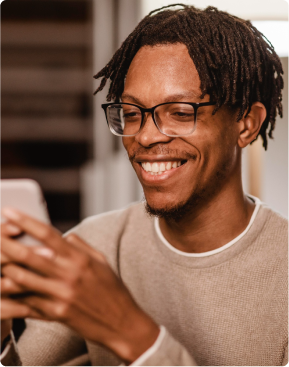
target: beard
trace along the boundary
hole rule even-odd
[[[221,191],[225,184],[228,179],[229,172],[231,171],[231,165],[229,162],[225,162],[212,176],[210,179],[210,183],[196,188],[185,202],[181,202],[174,205],[167,204],[166,206],[162,207],[157,207],[152,204],[145,201],[145,208],[147,213],[151,216],[160,218],[164,218],[168,223],[173,222],[177,223],[181,221],[186,217],[198,211],[199,208],[207,206],[210,201]]]
[[[173,206],[166,205],[168,206],[158,208],[151,205],[145,200],[145,209],[148,214],[152,216],[160,218],[164,218],[168,222],[173,221],[177,223],[181,221],[185,217],[193,211],[197,207],[199,203],[203,201],[202,193],[193,193],[187,201],[183,203],[179,203]]]

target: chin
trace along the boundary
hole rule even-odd
[[[150,216],[154,216],[168,220],[173,220],[177,222],[187,215],[193,209],[195,200],[191,196],[188,200],[181,201],[175,202],[177,201],[169,202],[168,200],[160,202],[150,200],[146,200],[145,207],[147,212]]]
[[[178,195],[164,195],[164,193],[158,193],[161,194],[153,198],[150,195],[145,197],[146,200],[145,205],[146,210],[149,215],[154,216],[165,219],[168,221],[172,221],[179,222],[188,215],[192,215],[195,211],[201,207],[207,206],[208,202],[214,195],[216,191],[216,188],[211,187],[211,191],[206,187],[201,188],[199,187],[185,197],[183,192]],[[182,194],[183,198],[181,200],[180,198]]]

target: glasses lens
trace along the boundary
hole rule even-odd
[[[107,117],[110,128],[116,135],[124,136],[131,135],[136,135],[140,128],[142,119],[142,115],[140,109],[135,106],[127,104],[113,104],[107,108]]]
[[[195,114],[194,107],[188,104],[182,103],[173,103],[169,104],[166,104],[159,106],[155,109],[155,120],[160,130],[165,134],[173,136],[184,135],[189,135],[194,131],[195,127]]]

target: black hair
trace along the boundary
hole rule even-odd
[[[282,118],[282,103],[283,71],[281,62],[272,45],[267,38],[252,25],[250,21],[244,20],[211,6],[203,10],[185,4],[173,4],[150,12],[126,39],[106,66],[94,76],[95,80],[102,77],[100,85],[94,94],[102,90],[109,78],[111,82],[107,97],[108,101],[119,101],[124,88],[125,77],[133,58],[141,47],[147,45],[169,44],[180,43],[185,44],[198,72],[201,84],[202,99],[206,94],[210,94],[210,100],[216,102],[214,113],[222,106],[226,105],[238,109],[237,122],[241,119],[244,114],[248,114],[253,103],[257,101],[263,103],[266,108],[267,114],[259,133],[263,140],[263,147],[267,150],[267,135],[272,138],[277,112]],[[181,9],[169,9],[176,6],[181,6]]]

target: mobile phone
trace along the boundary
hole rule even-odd
[[[39,184],[35,181],[30,179],[1,179],[1,208],[8,207],[14,208],[42,222],[49,224],[50,222],[46,203]],[[27,234],[24,233],[17,237],[20,243],[31,246],[41,245],[41,243]],[[7,220],[1,216],[1,223]]]

